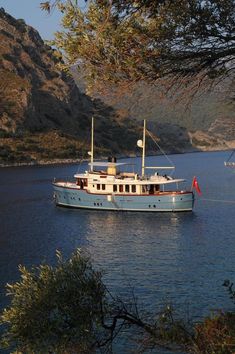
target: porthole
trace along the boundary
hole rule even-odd
[[[152,205],[149,205],[149,209],[151,206]]]
[[[156,205],[153,205],[154,208],[156,208]]]
[[[96,206],[96,203],[94,203],[94,206]]]

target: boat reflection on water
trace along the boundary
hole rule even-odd
[[[142,258],[141,262],[147,263],[149,258],[156,257],[160,260],[163,254],[167,254],[169,249],[176,250],[179,246],[181,234],[185,224],[192,223],[196,217],[194,214],[184,213],[171,214],[159,213],[157,219],[155,214],[146,213],[136,214],[129,212],[118,213],[99,211],[86,211],[85,214],[87,230],[86,238],[88,242],[88,248],[90,253],[95,255],[95,260],[102,264],[105,257],[111,255],[110,262],[116,257],[121,259],[127,257],[126,262],[130,261],[130,253],[133,257]],[[124,266],[123,259],[119,265]],[[175,258],[169,252],[169,257]],[[153,255],[153,250],[155,251]]]
[[[186,285],[193,267],[197,275],[197,270],[200,266],[197,253],[193,252],[196,243],[205,241],[199,237],[189,236],[182,237],[186,230],[194,227],[196,232],[200,232],[200,225],[196,226],[200,221],[195,213],[177,213],[173,214],[159,213],[157,218],[155,214],[146,213],[136,214],[129,212],[118,213],[99,211],[84,211],[87,228],[86,238],[87,242],[86,248],[90,255],[95,266],[99,269],[104,269],[104,282],[113,294],[129,299],[132,287],[140,302],[151,312],[156,311],[156,307],[165,305],[166,301],[177,303],[175,297],[180,299],[180,307],[187,299],[187,293],[184,289]],[[164,289],[160,286],[164,282]],[[188,262],[184,263],[186,258]]]

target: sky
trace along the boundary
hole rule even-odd
[[[40,10],[40,2],[43,2],[43,0],[0,0],[0,8],[3,7],[5,11],[17,19],[24,19],[27,24],[35,28],[39,33],[44,40],[49,40],[53,39],[53,33],[60,29],[60,22],[61,16],[59,12],[55,10],[49,15],[44,11]]]

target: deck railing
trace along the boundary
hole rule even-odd
[[[71,178],[71,176],[66,176],[64,177],[57,178],[55,177],[54,176],[53,183],[59,182],[74,183],[75,183],[75,179]]]

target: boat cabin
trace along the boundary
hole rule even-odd
[[[77,186],[81,189],[85,189],[88,193],[95,194],[104,194],[127,195],[155,195],[165,191],[165,185],[185,181],[183,180],[174,180],[169,176],[165,175],[163,176],[156,173],[150,177],[143,177],[133,172],[120,172],[119,167],[128,164],[124,163],[117,163],[115,158],[115,161],[109,162],[94,162],[90,172],[86,171],[85,174],[76,174],[75,176]],[[94,170],[95,165],[106,169],[98,170]]]

